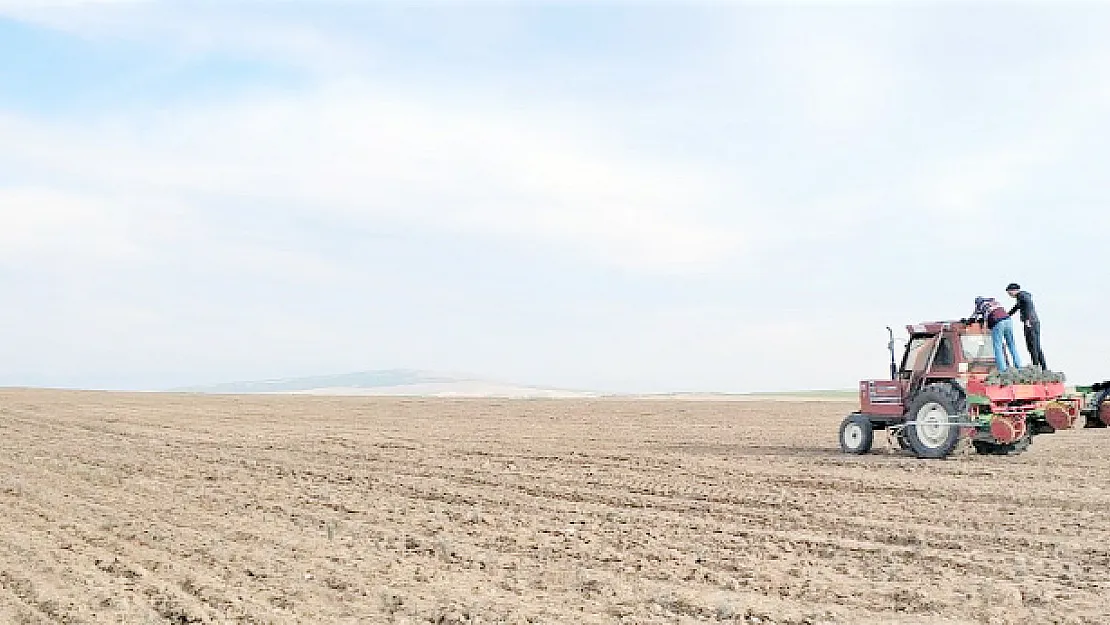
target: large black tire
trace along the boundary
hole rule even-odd
[[[1101,423],[1103,427],[1110,426],[1110,388],[1104,388],[1100,393],[1095,404],[1095,416],[1097,421]]]
[[[844,453],[859,455],[868,453],[872,449],[874,434],[872,424],[868,418],[859,414],[851,414],[843,420],[839,430],[840,447]]]
[[[1027,436],[1019,440],[1009,444],[1004,444],[985,441],[973,441],[972,444],[977,453],[985,455],[1017,455],[1025,451],[1030,447],[1032,440],[1031,436]]]
[[[1093,402],[1090,412],[1086,412],[1084,428],[1105,428],[1109,425],[1107,421],[1110,420],[1110,388],[1104,387],[1108,383],[1105,382],[1094,385],[1097,393]],[[1104,410],[1106,413],[1106,420],[1103,417]]]
[[[936,383],[922,388],[913,398],[906,413],[906,419],[909,424],[903,430],[911,448],[917,457],[935,459],[944,458],[951,454],[957,445],[961,434],[959,426],[951,425],[952,422],[958,422],[966,412],[966,397],[950,384]]]

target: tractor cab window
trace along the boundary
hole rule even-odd
[[[951,340],[947,336],[940,339],[934,362],[934,366],[941,367],[952,367],[955,363],[954,353]]]
[[[994,362],[994,352],[992,340],[989,335],[981,334],[968,334],[960,337],[964,357],[968,362],[981,361],[985,361]]]
[[[913,337],[907,347],[906,353],[902,363],[901,374],[902,378],[910,378],[913,372],[923,373],[929,364],[929,359],[933,354],[934,345],[936,345],[936,353],[932,362],[932,367],[950,367],[955,365],[955,354],[952,340],[948,337],[941,337],[926,336],[922,337]],[[938,346],[933,341],[940,341]]]
[[[902,377],[909,377],[912,372],[924,369],[925,361],[928,357],[929,351],[925,348],[932,345],[931,341],[932,337],[913,337],[907,346],[900,371],[902,372]]]

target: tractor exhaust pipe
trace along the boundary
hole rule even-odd
[[[897,380],[897,368],[895,352],[895,344],[893,331],[891,327],[887,326],[889,336],[888,349],[890,353],[890,372],[891,380]]]

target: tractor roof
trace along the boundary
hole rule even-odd
[[[912,335],[927,334],[925,335],[938,334],[944,329],[954,330],[963,334],[978,334],[974,329],[968,332],[969,326],[961,321],[929,321],[911,324],[906,326],[906,331]],[[977,327],[979,326],[973,325],[969,327]]]
[[[912,335],[935,334],[939,333],[944,328],[945,322],[924,322],[920,323],[906,325],[908,333]]]
[[[939,333],[946,328],[948,328],[959,331],[965,330],[967,326],[957,319],[952,321],[933,321],[907,325],[907,330],[910,335],[934,335]]]

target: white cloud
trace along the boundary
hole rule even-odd
[[[10,263],[53,261],[63,263],[76,258],[80,263],[92,260],[119,260],[133,255],[138,251],[128,232],[128,215],[113,204],[85,195],[40,188],[0,188],[0,222],[4,223],[0,231],[0,259]]]
[[[932,215],[964,218],[969,222],[988,218],[1001,208],[996,202],[998,196],[1019,190],[1028,180],[1026,176],[1032,168],[1053,158],[1051,152],[1023,146],[1009,149],[1004,148],[988,150],[982,153],[959,157],[940,165],[925,178],[920,189],[922,201]]]
[[[646,162],[600,138],[581,136],[558,119],[528,118],[505,111],[470,111],[387,97],[379,90],[360,85],[301,94],[279,94],[202,109],[183,108],[159,114],[61,126],[12,117],[0,118],[0,142],[23,146],[16,158],[39,175],[88,188],[159,197],[185,204],[204,194],[207,202],[226,203],[249,197],[309,212],[328,212],[365,227],[386,221],[436,230],[517,238],[574,249],[601,261],[631,268],[668,271],[712,266],[728,259],[743,247],[743,234],[719,229],[707,216],[731,199],[723,183],[678,164]]]
[[[24,11],[29,13],[34,11],[64,9],[71,9],[89,6],[124,5],[146,4],[157,0],[0,0],[0,10],[16,12]]]
[[[841,136],[878,127],[892,114],[902,82],[901,75],[894,66],[894,36],[900,24],[878,13],[849,10],[834,12],[816,10],[802,11],[794,7],[777,13],[765,23],[758,38],[743,47],[743,54],[757,54],[763,61],[766,74],[786,106],[792,107],[795,119],[802,120],[812,132]]]
[[[257,3],[236,3],[164,2],[157,0],[49,0],[37,1],[0,0],[0,11],[17,20],[99,42],[125,40],[157,45],[162,52],[174,52],[187,58],[212,53],[227,53],[293,68],[308,69],[315,73],[345,73],[363,68],[375,58],[371,44],[295,20],[283,19],[255,10]]]

